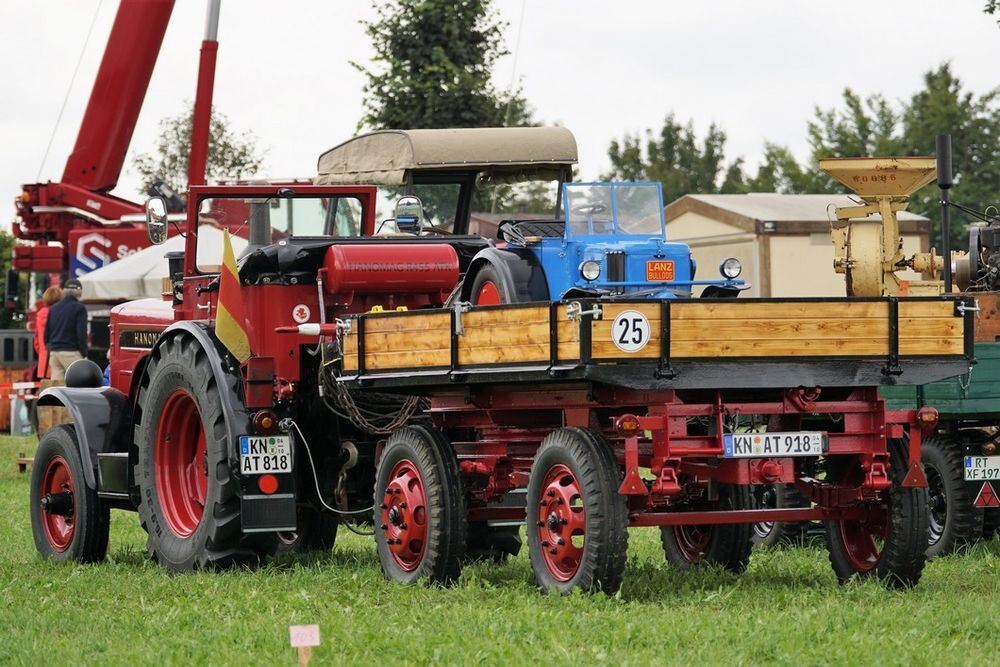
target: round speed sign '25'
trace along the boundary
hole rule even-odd
[[[644,314],[635,310],[625,310],[617,315],[612,325],[611,336],[614,343],[621,351],[628,353],[634,353],[644,349],[650,338],[650,322]]]

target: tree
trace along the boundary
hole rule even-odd
[[[682,126],[672,114],[668,114],[658,135],[654,136],[651,130],[647,130],[644,139],[637,134],[627,134],[620,140],[612,140],[608,152],[612,168],[603,178],[608,180],[643,181],[660,181],[670,199],[675,199],[688,193],[714,193],[724,189],[731,192],[741,191],[744,187],[740,160],[725,167],[725,132],[713,123],[704,138],[699,140],[690,121]],[[719,177],[725,168],[725,175],[720,185]]]
[[[154,154],[137,154],[132,163],[142,180],[142,188],[145,192],[155,181],[162,181],[179,193],[186,192],[188,163],[191,142],[192,118],[190,113],[186,112],[176,116],[168,117],[160,121],[160,133]],[[255,136],[249,131],[238,133],[233,130],[227,117],[213,109],[210,126],[208,155],[206,166],[206,180],[212,180],[245,178],[255,174],[261,169],[264,153],[258,148]]]
[[[492,82],[492,69],[497,60],[508,53],[503,44],[503,31],[507,24],[499,19],[490,0],[469,0],[462,2],[447,0],[394,0],[380,6],[376,20],[363,23],[375,49],[374,68],[351,63],[368,78],[363,90],[365,112],[358,129],[398,129],[519,126],[531,124],[531,115],[526,102],[519,91],[498,92]]]

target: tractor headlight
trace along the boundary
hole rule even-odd
[[[579,268],[582,276],[584,278],[588,281],[596,280],[600,275],[601,270],[600,263],[594,260],[587,260],[582,262]]]
[[[738,259],[730,257],[724,260],[720,263],[719,269],[721,274],[724,278],[732,280],[737,278],[742,273],[742,264]]]

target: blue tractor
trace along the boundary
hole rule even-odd
[[[687,244],[666,241],[662,188],[659,183],[619,182],[615,183],[563,183],[561,193],[565,219],[506,222],[501,228],[502,245],[483,249],[475,256],[466,274],[459,295],[459,300],[477,305],[491,305],[576,298],[620,296],[658,298],[689,298],[696,287],[703,287],[702,297],[734,297],[749,286],[739,278],[742,266],[736,258],[725,259],[720,266],[721,280],[696,280],[696,263]]]

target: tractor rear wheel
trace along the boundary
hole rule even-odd
[[[513,288],[509,287],[493,266],[489,264],[484,264],[479,268],[474,277],[470,293],[472,305],[499,305],[511,303],[515,301]]]
[[[717,565],[738,574],[747,568],[752,545],[753,524],[723,524],[719,525],[682,525],[661,527],[661,543],[667,561],[674,566],[683,569],[713,565]],[[748,486],[727,484],[719,484],[718,509],[727,510],[751,509],[753,505],[752,489]]]
[[[170,571],[183,572],[201,568],[257,564],[262,557],[273,552],[275,541],[272,534],[242,534],[238,482],[230,465],[230,448],[226,432],[249,432],[249,423],[227,425],[223,394],[216,382],[210,357],[194,338],[181,334],[169,339],[153,352],[139,391],[135,441],[138,451],[135,475],[140,497],[138,511],[141,523],[148,535],[147,546],[154,559]]]
[[[853,578],[876,577],[892,588],[911,588],[919,581],[926,562],[929,531],[928,493],[926,488],[911,488],[901,486],[908,467],[908,447],[903,439],[890,442],[890,468],[891,488],[881,493],[881,500],[867,503],[868,515],[865,519],[825,521],[829,559],[839,581],[843,584]],[[865,474],[857,461],[841,461],[834,458],[829,461],[827,480],[852,484],[861,484]]]
[[[80,563],[96,563],[104,560],[108,548],[110,511],[108,505],[86,484],[75,428],[69,424],[51,428],[40,440],[34,456],[30,484],[30,511],[34,541],[38,552],[43,558],[55,561],[74,561]]]
[[[923,440],[921,451],[921,457],[928,483],[930,532],[927,553],[928,559],[950,554],[957,549],[971,544],[981,536],[983,529],[983,511],[974,506],[975,493],[965,481],[962,447],[958,441],[935,434]]]
[[[417,425],[398,430],[390,436],[379,461],[376,476],[375,540],[382,569],[388,579],[409,584],[422,579],[435,584],[450,584],[459,578],[466,545],[467,515],[465,494],[456,456],[451,445],[440,432],[427,426]]]
[[[613,595],[621,585],[626,562],[628,534],[626,502],[618,492],[617,465],[607,441],[592,431],[576,427],[566,427],[549,434],[543,441],[537,453],[531,470],[527,494],[529,555],[535,579],[542,591],[568,594],[575,589],[587,592],[601,591]]]

